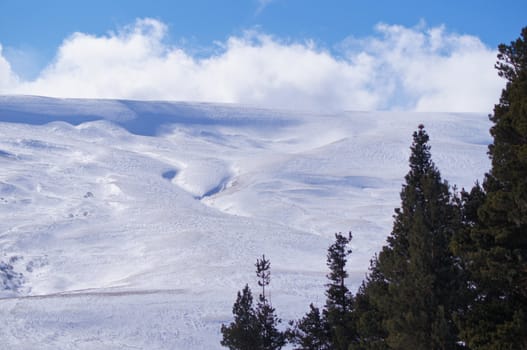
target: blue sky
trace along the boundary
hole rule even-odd
[[[114,37],[131,37],[132,27],[142,19],[154,20],[164,27],[155,45],[163,45],[164,55],[179,48],[201,68],[205,59],[218,56],[218,50],[227,52],[232,39],[246,39],[246,44],[252,47],[266,46],[261,37],[247,39],[247,31],[272,38],[272,43],[290,48],[297,44],[304,45],[307,54],[326,52],[336,61],[344,60],[351,64],[358,60],[357,45],[350,50],[350,41],[364,48],[364,41],[374,38],[387,41],[395,30],[379,31],[378,23],[401,27],[426,36],[441,27],[445,37],[468,37],[476,39],[489,50],[494,50],[500,42],[507,43],[518,37],[522,26],[526,25],[527,1],[509,0],[505,5],[499,1],[448,0],[444,1],[396,1],[390,0],[362,1],[258,0],[230,0],[222,1],[200,0],[102,1],[98,0],[82,1],[49,0],[45,1],[0,0],[0,43],[4,60],[9,64],[10,84],[4,83],[2,93],[17,92],[33,92],[29,87],[20,88],[20,84],[33,82],[42,77],[43,70],[58,70],[59,53],[75,31],[100,39]],[[396,87],[389,99],[383,102],[364,103],[364,107],[387,109],[394,107],[393,101],[400,97]],[[411,91],[403,96],[407,101],[396,108],[417,108],[419,97]],[[240,96],[220,98],[210,95],[212,100],[222,102],[243,102],[260,104],[257,98],[243,100]],[[452,48],[450,44],[435,53],[440,57],[452,57],[459,47]],[[154,98],[155,94],[125,94],[121,97]],[[100,92],[81,94],[100,98]],[[196,99],[207,98],[207,94],[196,94]],[[371,47],[363,52],[373,56]],[[14,89],[13,80],[19,83]],[[354,51],[355,56],[350,56],[349,51]],[[325,96],[315,96],[321,100]]]
[[[176,42],[185,41],[198,47],[206,47],[218,40],[222,41],[247,29],[258,28],[264,32],[288,39],[311,39],[329,48],[350,36],[365,36],[372,33],[374,26],[379,22],[409,26],[413,26],[423,19],[430,26],[445,25],[450,31],[478,36],[488,46],[495,47],[500,43],[509,42],[518,36],[522,27],[526,25],[527,2],[520,0],[503,1],[459,0],[428,1],[406,0],[379,0],[375,1],[337,0],[324,1],[320,0],[168,0],[134,1],[119,0],[105,1],[100,0],[82,1],[56,0],[1,0],[0,5],[0,43],[6,48],[26,50],[33,54],[39,66],[51,60],[64,38],[76,31],[97,34],[102,34],[132,22],[137,18],[150,17],[163,21],[169,28],[169,40]]]

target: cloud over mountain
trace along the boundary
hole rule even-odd
[[[63,41],[54,60],[33,80],[24,80],[15,74],[6,58],[0,54],[0,94],[32,94],[59,97],[154,99],[240,103],[278,108],[329,110],[343,110],[403,109],[422,111],[468,111],[489,112],[503,85],[494,70],[495,51],[486,47],[477,37],[452,33],[441,27],[428,28],[424,23],[412,28],[395,25],[379,24],[374,37],[360,38],[347,38],[334,51],[322,48],[309,41],[297,42],[282,40],[258,31],[247,31],[244,35],[230,37],[224,42],[218,43],[215,52],[205,57],[196,57],[187,49],[166,43],[167,26],[157,19],[139,19],[133,24],[102,36],[96,36],[85,33],[74,33]]]

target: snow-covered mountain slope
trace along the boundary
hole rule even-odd
[[[334,232],[353,230],[353,252],[349,264],[350,288],[356,288],[365,274],[371,256],[379,250],[391,228],[393,209],[399,205],[399,193],[407,167],[411,134],[423,122],[431,138],[433,158],[445,178],[459,187],[470,187],[490,167],[486,152],[490,140],[487,116],[474,114],[379,112],[345,112],[328,115],[258,109],[241,106],[188,103],[58,99],[0,95],[0,252],[4,265],[0,266],[0,275],[6,288],[0,301],[0,338],[8,349],[219,349],[220,325],[231,320],[231,308],[237,291],[248,282],[257,295],[253,262],[263,253],[272,260],[271,298],[280,316],[285,320],[301,316],[311,302],[324,303],[325,254]]]

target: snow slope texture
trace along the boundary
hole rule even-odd
[[[470,187],[490,167],[486,152],[490,140],[487,116],[471,114],[380,112],[346,112],[324,115],[260,109],[241,106],[190,103],[63,99],[23,96],[0,96],[0,250],[4,264],[0,266],[4,299],[0,299],[0,338],[8,349],[220,349],[220,325],[231,320],[231,308],[237,291],[247,282],[257,294],[253,262],[264,253],[272,260],[271,299],[284,321],[302,316],[310,302],[324,304],[325,254],[334,232],[353,230],[353,253],[349,263],[350,287],[355,289],[365,275],[370,257],[379,250],[391,228],[393,208],[399,206],[398,196],[407,168],[411,135],[419,123],[424,123],[431,138],[433,158],[445,178],[459,187]]]

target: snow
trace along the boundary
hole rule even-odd
[[[478,114],[379,112],[348,112],[322,114],[200,103],[62,99],[28,96],[0,96],[0,259],[1,297],[0,302],[1,338],[7,349],[220,349],[220,325],[231,321],[231,310],[237,291],[248,283],[257,294],[254,263],[263,253],[272,260],[271,298],[284,322],[301,316],[311,303],[324,304],[325,254],[335,232],[353,230],[353,253],[349,261],[350,287],[356,289],[365,275],[371,257],[383,244],[391,228],[393,209],[399,205],[399,192],[406,173],[412,132],[423,122],[431,138],[433,158],[445,179],[467,189],[489,169],[487,146],[490,142],[488,117]]]

